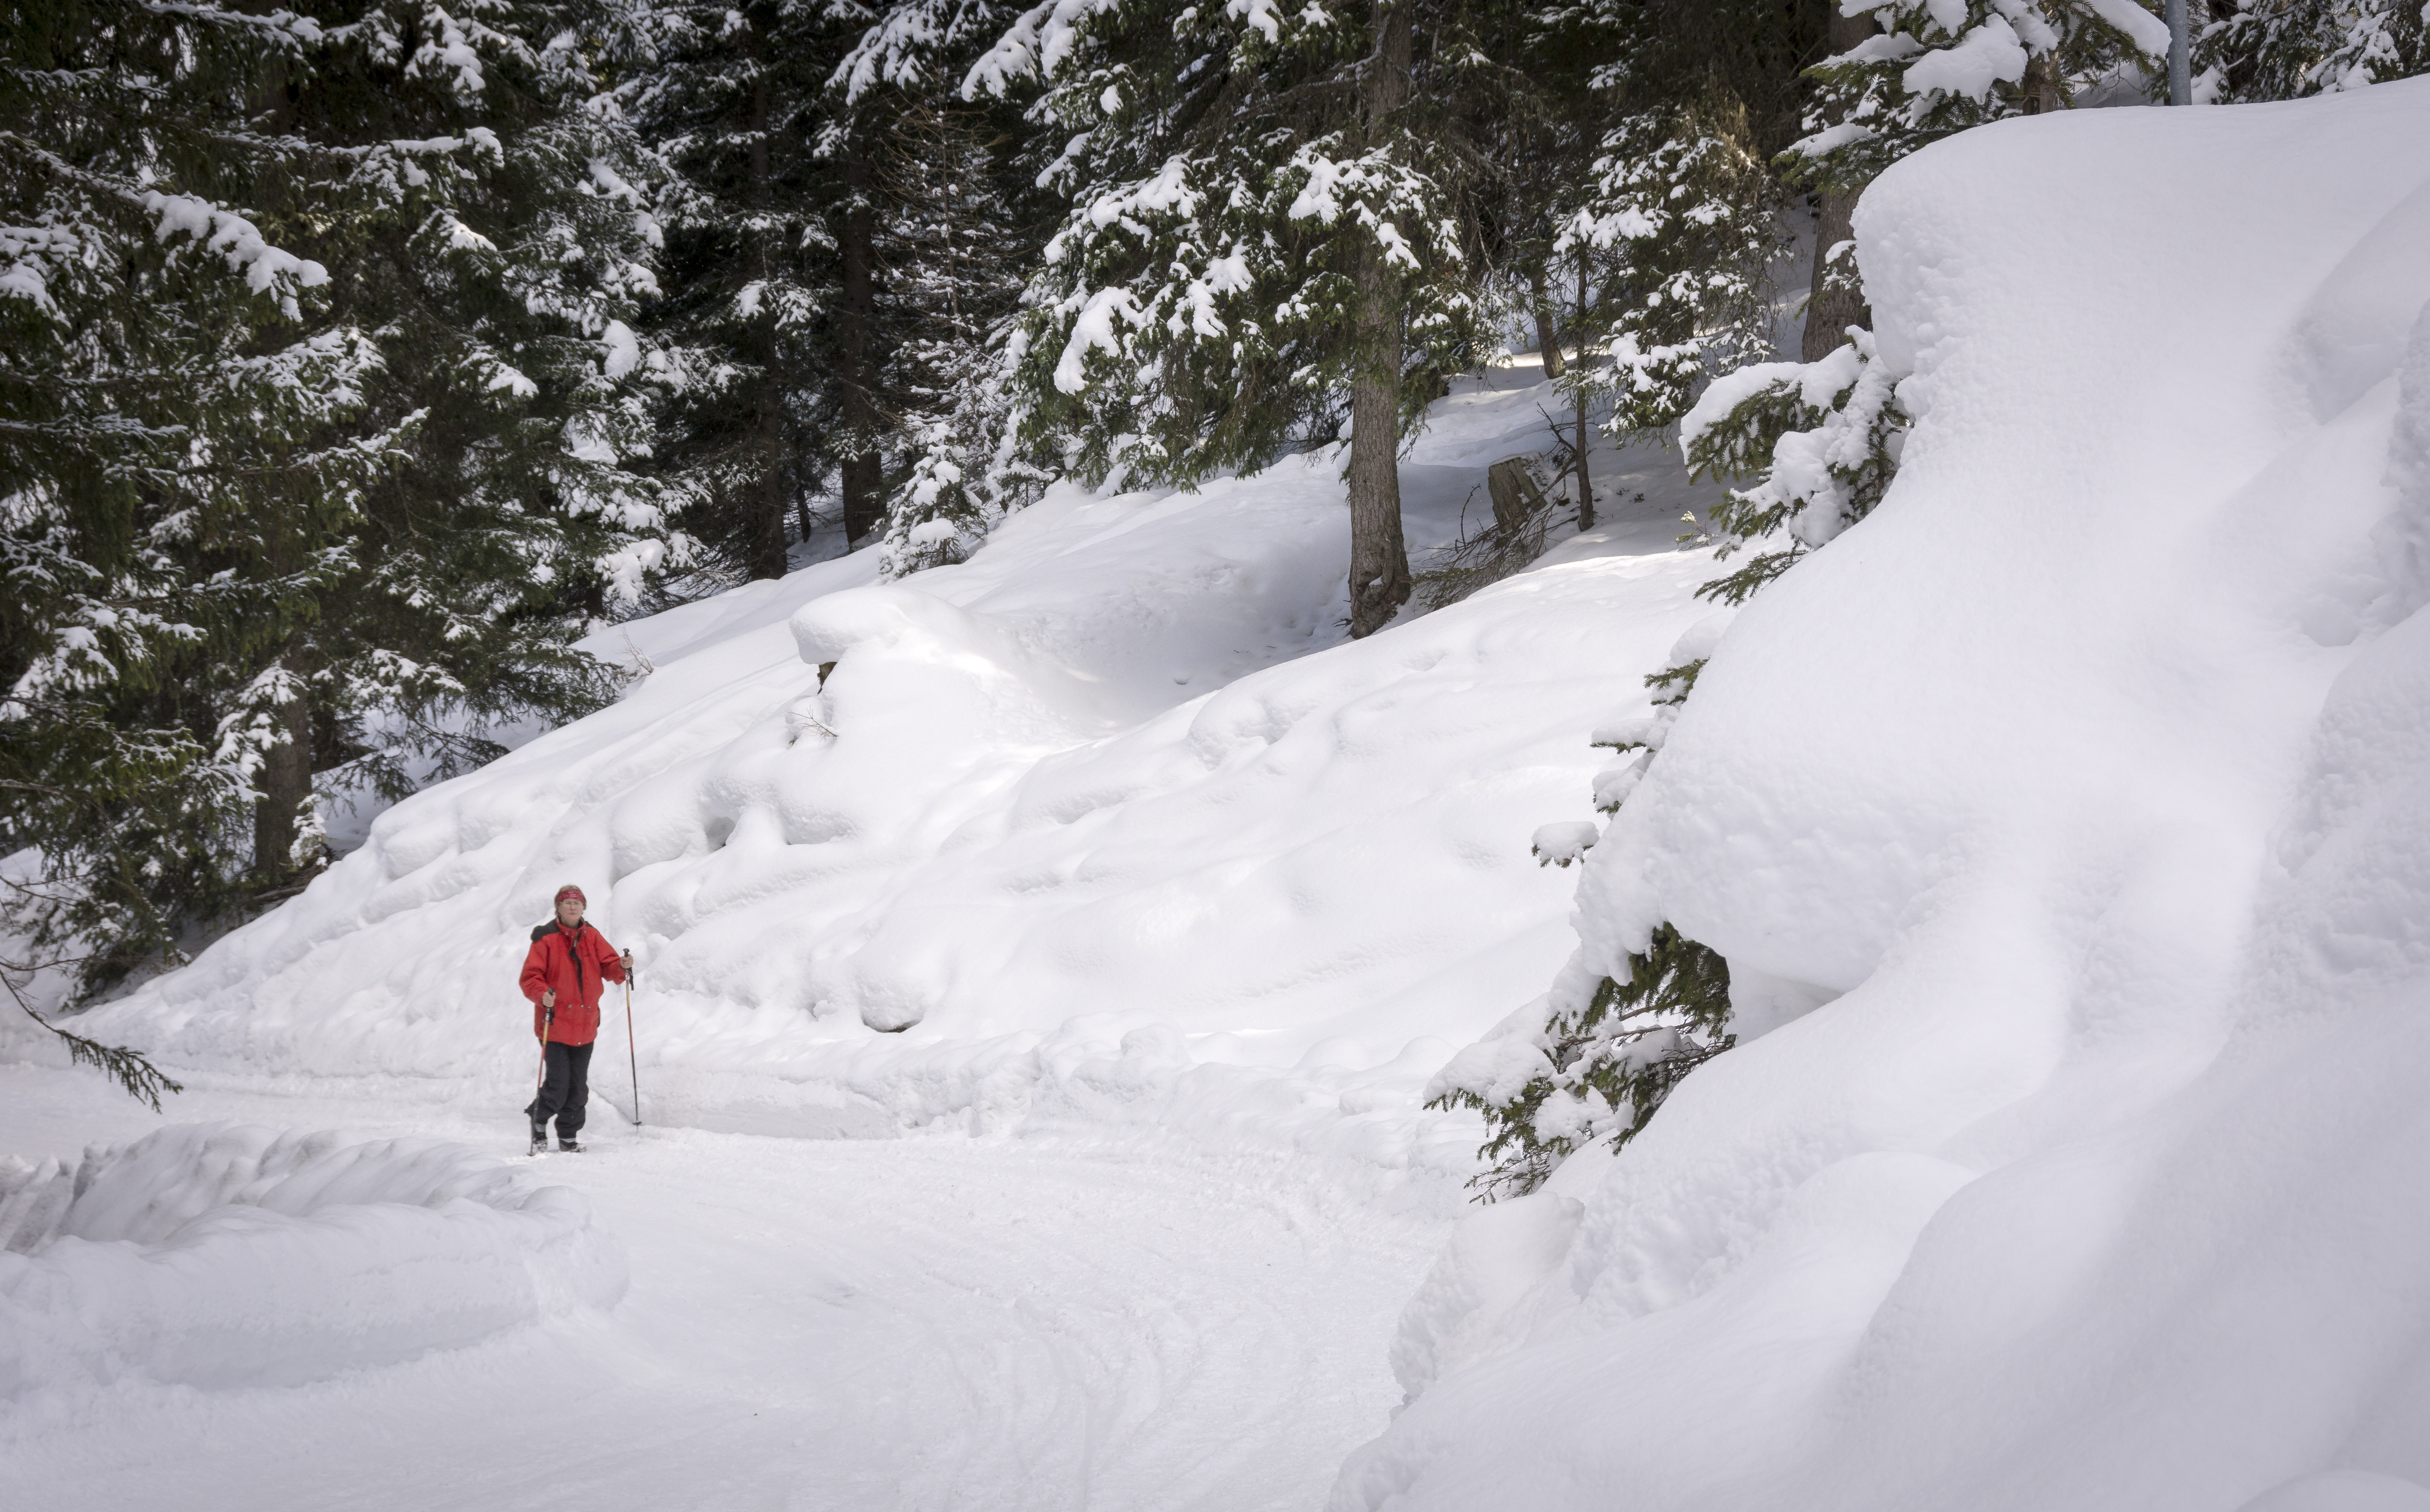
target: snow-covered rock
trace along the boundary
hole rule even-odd
[[[2430,1474],[2430,633],[2421,549],[2430,384],[2430,79],[2290,106],[2063,113],[1974,130],[1902,162],[1867,191],[1856,225],[1882,354],[1917,424],[1882,507],[1746,606],[1610,831],[1586,857],[1573,990],[1668,919],[1806,1012],[1696,1072],[1591,1188],[1565,1250],[1530,1288],[1468,1283],[1458,1254],[1403,1336],[1403,1358],[1456,1361],[1342,1473],[1337,1510],[1473,1506],[2133,1512],[2419,1505]]]

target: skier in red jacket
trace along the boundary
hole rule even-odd
[[[526,1110],[531,1122],[531,1147],[535,1155],[545,1148],[549,1120],[555,1117],[560,1151],[579,1151],[578,1134],[586,1120],[588,1069],[600,1022],[599,1005],[605,982],[627,980],[633,963],[629,951],[618,955],[594,927],[584,922],[585,896],[577,886],[561,887],[555,896],[555,921],[536,927],[519,983],[524,995],[534,1003],[534,1034],[543,1041],[543,1076],[539,1094]]]

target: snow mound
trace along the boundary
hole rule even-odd
[[[544,1317],[613,1305],[625,1287],[622,1251],[592,1227],[588,1202],[460,1146],[424,1138],[351,1142],[340,1133],[295,1134],[225,1123],[171,1126],[125,1145],[92,1148],[75,1167],[0,1156],[0,1401],[61,1400],[123,1378],[202,1388],[287,1386],[468,1344]]]
[[[1659,457],[1600,457],[1607,524],[1469,600],[1353,644],[1344,640],[1347,517],[1336,447],[1190,493],[1096,498],[1064,488],[1005,524],[969,562],[875,586],[864,553],[608,633],[600,649],[649,673],[621,703],[379,815],[365,843],[291,902],[87,1024],[205,1072],[453,1077],[495,1102],[528,1075],[528,1012],[512,985],[531,930],[562,881],[584,886],[595,922],[641,959],[636,1020],[648,1119],[744,1130],[875,1135],[944,1117],[1027,1117],[1041,1099],[1100,1118],[1205,1117],[1275,1129],[1305,1114],[1333,1127],[1407,1119],[1433,1068],[1544,981],[1565,953],[1573,873],[1538,867],[1528,839],[1547,820],[1589,814],[1589,727],[1647,709],[1642,679],[1697,612],[1710,561],[1674,542],[1688,488]],[[1403,474],[1416,550],[1452,535],[1494,459],[1546,445],[1542,386],[1503,371],[1440,402]],[[1459,1119],[1446,1147],[1466,1161],[1473,1125]]]
[[[2418,1506],[2430,1491],[2430,80],[2311,102],[2225,109],[2073,112],[1972,130],[1893,169],[1866,193],[1857,232],[1882,353],[1917,424],[1881,508],[1750,604],[1729,628],[1634,796],[1583,862],[1580,953],[1555,990],[1585,989],[1664,919],[1726,955],[1741,992],[1806,1007],[1692,1074],[1641,1137],[1456,1244],[1407,1318],[1396,1357],[1417,1399],[1338,1482],[1339,1512],[1513,1505],[2077,1512]]]

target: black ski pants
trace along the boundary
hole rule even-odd
[[[549,1119],[555,1117],[559,1139],[572,1138],[581,1130],[587,1119],[588,1072],[594,1044],[568,1045],[552,1041],[545,1046],[544,1073],[539,1095],[527,1110],[535,1128],[544,1129]]]

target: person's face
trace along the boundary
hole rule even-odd
[[[556,906],[558,919],[562,926],[571,929],[581,922],[585,909],[585,902],[576,898],[566,898],[558,902]]]

